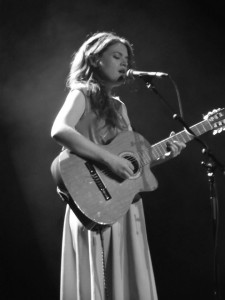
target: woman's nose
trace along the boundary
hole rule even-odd
[[[127,61],[126,60],[122,60],[121,65],[125,67],[129,66],[128,65]]]

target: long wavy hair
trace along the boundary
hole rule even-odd
[[[72,61],[69,75],[67,79],[67,85],[71,90],[75,89],[79,89],[85,88],[86,91],[91,100],[91,106],[93,111],[100,117],[105,119],[108,124],[114,127],[118,125],[118,116],[117,109],[115,101],[109,101],[109,97],[105,90],[104,85],[100,81],[96,75],[96,67],[93,66],[93,61],[97,61],[108,47],[119,42],[125,45],[127,49],[128,53],[128,68],[132,67],[133,61],[133,50],[132,46],[128,40],[122,37],[117,36],[115,33],[109,32],[98,32],[89,37],[82,45],[77,52],[74,53]]]

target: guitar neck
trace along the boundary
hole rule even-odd
[[[158,159],[163,156],[168,152],[167,147],[167,143],[169,143],[175,141],[186,143],[194,139],[194,136],[190,134],[185,130],[183,130],[170,137],[167,138],[153,145],[152,146],[152,153],[153,159]],[[190,127],[190,128],[196,136],[199,136],[207,132],[212,129],[212,126],[208,120],[204,120],[200,122]]]

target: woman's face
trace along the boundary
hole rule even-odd
[[[119,42],[117,43],[112,45],[107,48],[103,53],[100,58],[98,65],[101,74],[100,74],[105,83],[110,87],[118,86],[119,85],[124,82],[125,76],[127,70],[128,64],[128,54],[127,47],[123,44]]]

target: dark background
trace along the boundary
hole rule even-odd
[[[65,207],[56,194],[54,184],[49,170],[51,162],[61,148],[49,137],[52,123],[67,94],[65,85],[72,54],[85,39],[88,34],[98,31],[114,31],[118,34],[127,37],[134,45],[136,57],[136,68],[141,70],[168,72],[179,87],[186,122],[191,125],[201,121],[202,115],[215,108],[224,107],[225,97],[224,12],[221,1],[180,1],[176,0],[164,1],[123,1],[91,0],[82,1],[68,0],[4,1],[0,0],[0,25],[1,88],[0,111],[1,139],[0,155],[1,177],[1,245],[0,249],[1,299],[13,299],[20,298],[32,300],[59,299],[60,252],[63,221]],[[212,213],[209,197],[209,187],[205,170],[201,165],[202,158],[201,147],[193,140],[179,157],[155,168],[154,172],[160,184],[157,191],[144,194],[144,202],[148,234],[158,292],[160,300],[181,300],[213,299],[213,246]],[[126,104],[134,127],[153,144],[167,137],[172,130],[178,131],[183,128],[172,118],[172,114],[153,92],[146,89],[144,83],[138,80],[120,89],[119,93]],[[225,180],[218,169],[215,176],[218,195],[220,224],[218,242],[218,259],[221,299],[225,299]],[[214,136],[209,132],[202,137],[220,161],[224,163],[225,133]],[[154,81],[157,88],[178,112],[177,100],[174,88],[168,79]]]

